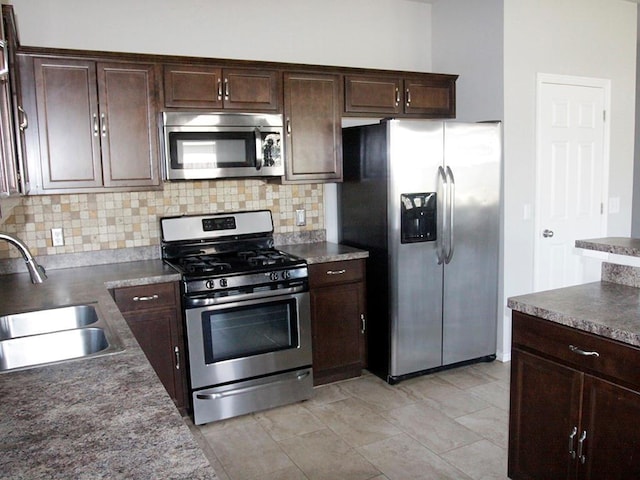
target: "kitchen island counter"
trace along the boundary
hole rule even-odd
[[[48,272],[48,279],[42,284],[32,285],[28,274],[0,275],[0,314],[4,314],[94,302],[100,315],[120,337],[125,350],[111,354],[0,374],[0,477],[33,479],[54,478],[134,478],[215,479],[216,475],[146,358],[108,292],[108,288],[174,281],[180,276],[158,259],[98,266],[52,270]]]
[[[512,297],[508,299],[508,307],[514,310],[625,343],[640,347],[640,288],[604,281],[569,287]]]

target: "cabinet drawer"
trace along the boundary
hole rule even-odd
[[[152,309],[163,307],[176,307],[176,285],[173,283],[160,283],[158,284],[146,285],[142,286],[126,287],[114,289],[113,295],[116,303],[121,312],[128,312]]]
[[[357,260],[350,260],[315,264],[309,265],[309,283],[311,288],[350,282],[361,281],[364,277],[364,260],[359,259]]]
[[[513,311],[513,346],[536,352],[559,360],[582,371],[603,376],[636,387],[640,387],[640,376],[636,367],[640,364],[640,349],[633,346],[561,325],[539,318]],[[586,355],[572,350],[572,346],[586,352],[595,352],[599,355]]]

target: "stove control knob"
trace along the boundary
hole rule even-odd
[[[271,272],[269,276],[270,280],[274,281],[278,280],[278,272]]]
[[[228,283],[227,279],[223,278],[221,278],[219,283],[221,288],[226,288],[228,285]]]
[[[289,279],[291,276],[291,272],[288,270],[284,270],[282,274],[283,279]]]
[[[211,280],[207,280],[205,283],[206,288],[209,289],[214,289],[215,287],[215,285],[213,281]]]

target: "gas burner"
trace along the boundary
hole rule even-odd
[[[285,254],[276,250],[256,250],[252,251],[244,251],[238,252],[238,257],[243,258],[250,266],[263,266],[281,264],[286,263],[289,257]]]
[[[215,257],[208,258],[204,257],[192,257],[183,259],[181,262],[186,272],[192,274],[219,273],[226,272],[231,270],[231,264],[226,262],[221,261]]]

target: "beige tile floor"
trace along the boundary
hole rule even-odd
[[[405,381],[393,387],[367,372],[362,377],[315,388],[313,399],[300,403],[197,427],[190,426],[221,480],[322,480],[378,480],[439,479],[472,480],[506,479],[508,424],[509,364],[496,361],[457,368]]]

